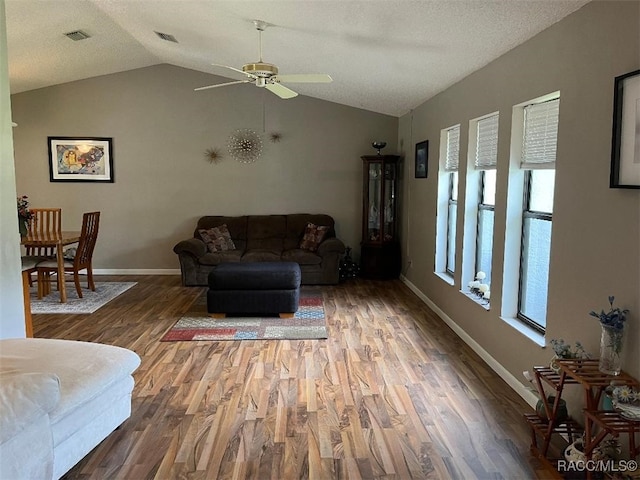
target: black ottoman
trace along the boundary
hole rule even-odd
[[[283,318],[291,318],[298,309],[301,277],[300,266],[294,262],[233,262],[219,264],[209,275],[208,279],[209,289],[207,293],[207,312],[217,318],[224,318],[226,314],[241,314],[254,316],[279,314]]]

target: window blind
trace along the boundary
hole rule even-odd
[[[460,130],[460,126],[458,125],[447,130],[447,146],[445,166],[445,170],[452,172],[458,170],[459,160],[459,150]]]
[[[524,108],[524,118],[523,153],[522,157],[521,168],[526,169],[537,169],[544,168],[551,169],[555,168],[559,110],[559,99],[555,99],[547,102],[529,105]]]
[[[495,169],[497,165],[498,131],[499,117],[498,113],[477,121],[477,140],[475,164],[476,168],[482,170]]]

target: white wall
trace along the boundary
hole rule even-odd
[[[7,60],[5,8],[4,0],[0,0],[0,338],[25,337],[24,311],[22,297],[19,237],[17,221],[15,176],[13,154],[13,146],[11,120],[11,109]]]
[[[271,214],[304,212],[330,214],[336,221],[337,235],[348,245],[359,251],[360,234],[362,163],[360,156],[373,153],[372,140],[384,140],[389,143],[385,153],[393,153],[397,140],[398,118],[388,116],[301,96],[288,100],[280,99],[264,89],[245,84],[195,93],[192,88],[222,81],[213,76],[169,65],[159,65],[36,90],[12,96],[13,117],[20,125],[15,135],[17,191],[29,195],[34,206],[62,207],[64,229],[80,228],[82,211],[101,210],[101,225],[94,265],[96,269],[170,270],[179,268],[177,258],[172,249],[177,242],[192,235],[197,218],[203,215]],[[114,184],[54,183],[49,182],[47,136],[79,136],[113,137],[115,180]],[[255,164],[240,164],[227,154],[228,137],[236,128],[250,128],[262,134],[264,105],[266,133],[277,131],[283,135],[279,143],[265,142],[262,156]],[[217,147],[225,155],[219,164],[213,165],[204,160],[204,150]]]
[[[640,379],[640,190],[609,189],[614,77],[640,68],[640,2],[592,2],[420,106],[400,119],[399,140],[408,164],[412,164],[414,143],[430,139],[430,174],[428,180],[414,180],[411,168],[405,169],[403,248],[407,279],[432,301],[485,351],[516,378],[521,379],[523,370],[548,362],[554,352],[542,348],[500,319],[504,241],[512,106],[560,90],[560,114],[546,340],[559,337],[571,342],[581,340],[590,352],[598,354],[600,329],[598,321],[588,315],[589,311],[608,307],[607,295],[615,294],[617,305],[630,309],[623,369]],[[461,283],[463,212],[459,209],[455,286],[450,285],[434,274],[437,190],[437,169],[440,129],[461,123],[460,207],[464,205],[468,125],[470,120],[495,111],[500,111],[500,131],[491,310],[487,311],[460,293]],[[409,259],[413,265],[406,270]]]

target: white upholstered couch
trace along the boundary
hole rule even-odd
[[[62,340],[28,338],[30,339],[0,339],[0,479],[58,479],[72,467],[131,415],[131,396],[134,384],[132,374],[141,363],[138,354],[123,348],[100,344]]]

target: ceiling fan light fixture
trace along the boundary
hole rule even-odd
[[[265,88],[282,99],[288,99],[296,97],[298,93],[280,83],[328,83],[333,80],[328,74],[294,74],[279,76],[278,66],[268,63],[262,61],[262,33],[266,27],[272,25],[260,20],[254,20],[253,22],[259,33],[259,60],[256,62],[247,63],[243,65],[241,70],[231,66],[216,64],[212,65],[230,70],[245,75],[248,79],[201,87],[196,88],[195,91],[199,91],[214,88],[242,83],[253,83],[255,86]]]
[[[258,77],[263,77],[267,78],[278,74],[278,70],[277,66],[268,63],[260,62],[250,63],[243,65],[242,70],[244,73],[254,75]]]

